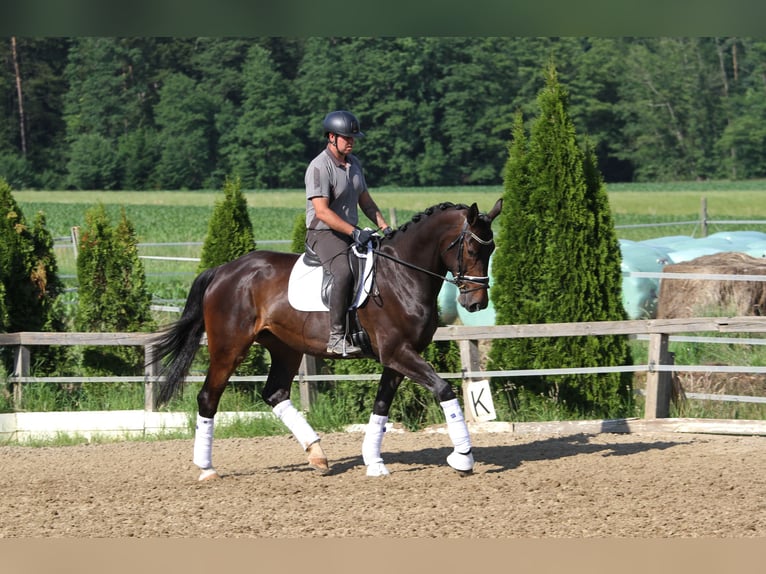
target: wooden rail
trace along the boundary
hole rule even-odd
[[[644,419],[668,418],[673,370],[705,370],[704,366],[675,367],[673,355],[668,351],[669,337],[674,334],[710,332],[719,334],[748,333],[766,333],[766,317],[710,317],[579,323],[564,323],[482,326],[448,326],[437,329],[434,339],[459,341],[462,367],[460,373],[442,374],[445,378],[459,378],[464,382],[479,378],[530,375],[612,372],[647,372]],[[22,384],[32,382],[145,382],[145,411],[153,411],[154,385],[158,380],[158,364],[151,364],[155,347],[151,343],[154,333],[60,333],[20,332],[16,333],[0,333],[0,346],[15,347],[13,372],[7,381],[13,386],[15,408],[21,408],[23,398]],[[596,336],[621,335],[648,336],[648,363],[621,366],[557,369],[494,371],[480,371],[478,342],[482,340],[543,337]],[[143,377],[30,377],[30,347],[47,345],[141,346],[145,349],[146,367]],[[322,380],[377,379],[379,375],[317,375],[314,358],[306,356],[296,379],[301,386],[301,401],[304,406],[312,404],[314,392],[312,382]],[[728,372],[766,372],[764,367],[740,366],[728,366]],[[249,380],[265,380],[265,376],[237,378]],[[190,381],[200,377],[188,377]]]

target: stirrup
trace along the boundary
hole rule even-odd
[[[326,350],[329,354],[343,356],[362,354],[363,350],[352,343],[344,336],[340,335],[341,336],[332,336],[328,342]]]

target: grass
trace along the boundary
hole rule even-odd
[[[76,287],[76,268],[72,247],[65,242],[73,226],[83,226],[85,211],[98,202],[102,202],[115,222],[123,208],[136,228],[141,254],[198,258],[213,205],[223,197],[218,189],[186,192],[172,191],[135,192],[129,191],[20,191],[13,194],[28,220],[38,211],[45,212],[49,230],[59,241],[56,254],[60,272],[68,287]],[[673,227],[618,228],[619,238],[637,240],[672,235],[700,235],[700,208],[704,197],[709,220],[766,220],[766,180],[742,182],[697,182],[606,185],[616,226],[677,222]],[[476,202],[482,210],[488,210],[503,193],[502,186],[430,188],[384,187],[372,191],[382,211],[400,225],[425,208],[441,202],[468,203]],[[285,249],[268,242],[290,240],[295,217],[304,212],[305,198],[303,190],[246,191],[245,196],[259,249]],[[149,286],[155,301],[177,303],[184,299],[197,269],[197,262],[162,261],[143,259]],[[674,412],[679,416],[712,416],[716,418],[766,418],[764,405],[714,403],[707,401],[688,401]],[[765,363],[762,352],[750,350],[731,351],[712,346],[687,357],[684,349],[677,349],[676,362],[689,364],[726,361],[732,364]],[[524,397],[524,411],[511,412],[504,404],[496,405],[500,416],[522,420],[561,420],[568,417],[549,397]],[[353,421],[320,399],[310,416],[311,423],[323,431],[336,430]],[[250,394],[229,391],[223,395],[221,410],[266,410],[265,405]],[[25,385],[25,407],[31,410],[48,408],[58,401],[52,389]],[[108,400],[113,408],[143,408],[143,388],[136,384],[133,390],[126,388]],[[268,422],[258,421],[224,431],[235,437],[284,432],[283,427],[270,428]],[[190,386],[184,396],[170,406],[175,410],[196,412],[196,387]],[[766,224],[740,224],[710,223],[708,232],[736,229],[766,230]],[[103,407],[103,393],[94,393],[92,397],[83,399],[80,406]],[[171,321],[176,315],[158,314],[160,325]],[[639,343],[634,351],[638,362],[645,346]],[[192,243],[196,245],[151,245],[151,243]],[[428,418],[438,418],[439,413],[428,413]],[[638,400],[635,409],[642,410]]]

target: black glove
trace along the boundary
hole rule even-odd
[[[393,229],[389,226],[382,230],[384,237],[388,237],[392,232],[393,234]]]
[[[374,234],[373,230],[365,229],[354,228],[351,235],[356,245],[361,248],[366,248],[367,244],[373,235]]]

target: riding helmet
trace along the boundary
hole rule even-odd
[[[346,137],[362,138],[365,134],[361,132],[359,122],[355,116],[349,111],[332,111],[324,117],[323,126],[326,138],[330,132]]]

